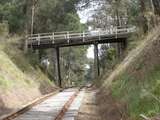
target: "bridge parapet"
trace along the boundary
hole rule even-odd
[[[136,31],[134,27],[129,27],[127,28],[111,28],[113,29],[94,31],[80,32],[66,31],[62,32],[44,33],[34,34],[27,37],[27,42],[29,46],[34,45],[38,46],[46,44],[50,44],[62,46],[66,44],[71,46],[73,43],[78,45],[80,44],[84,44],[94,42],[101,41],[101,42],[107,39],[111,39],[124,38],[128,36],[130,34]]]

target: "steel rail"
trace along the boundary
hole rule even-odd
[[[4,116],[0,117],[0,120],[12,120],[21,115],[22,114],[23,114],[32,108],[32,107],[37,105],[41,103],[51,97],[57,94],[63,90],[61,89],[59,90],[58,90],[52,93],[48,94],[36,99],[29,103],[25,105],[20,109],[13,112]]]
[[[78,96],[80,89],[79,90],[75,92],[65,104],[59,113],[54,120],[62,120],[65,114],[68,110],[71,105],[76,97]]]
[[[62,89],[55,92],[50,94],[49,94],[37,99],[26,105],[21,109],[12,113],[1,118],[0,119],[1,120],[13,120],[19,116],[27,112],[28,111],[33,107],[41,103],[49,98],[54,95],[60,93],[58,92],[63,91]],[[75,91],[75,92],[64,105],[60,111],[53,120],[62,120],[65,114],[68,110],[71,105],[76,97],[77,97],[80,91],[80,87],[79,89]]]

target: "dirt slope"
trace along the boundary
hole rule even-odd
[[[53,82],[50,81],[41,71],[38,67],[33,67],[27,60],[27,59],[21,50],[16,47],[12,46],[6,46],[6,43],[4,44],[1,43],[0,48],[0,117],[17,109],[22,107],[23,105],[28,103],[36,98],[48,93],[52,92],[57,89]]]
[[[137,120],[141,119],[140,115],[142,114],[149,117],[156,116],[159,112],[160,114],[160,81],[160,27],[158,27],[151,32],[150,32],[148,36],[132,51],[129,54],[124,60],[113,72],[108,78],[104,78],[104,83],[102,84],[100,93],[98,95],[98,100],[100,107],[100,111],[101,115],[104,120],[118,120],[122,119],[124,120],[128,119]]]

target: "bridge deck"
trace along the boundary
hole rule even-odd
[[[77,33],[65,32],[57,33],[35,34],[31,36],[28,37],[28,47],[31,47],[35,49],[42,49],[58,47],[76,46],[83,45],[87,45],[97,43],[108,43],[121,42],[125,42],[126,40],[133,31],[130,29],[119,29],[111,32],[105,31],[104,31],[92,33],[90,32]]]

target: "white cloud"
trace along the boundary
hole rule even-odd
[[[94,58],[94,45],[92,45],[88,48],[87,52],[86,56],[87,54],[87,58],[95,59]],[[98,45],[98,51],[99,49],[98,53],[99,52],[98,54],[100,54],[101,44]]]
[[[92,45],[88,48],[87,53],[87,58],[95,59],[94,58],[94,46]]]

